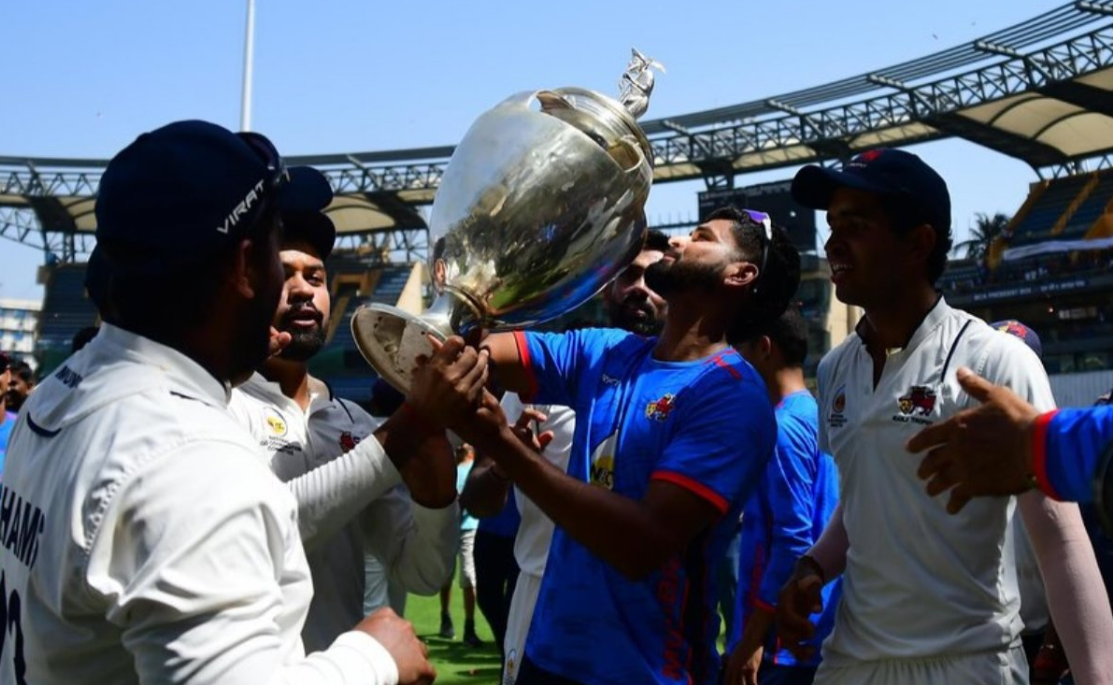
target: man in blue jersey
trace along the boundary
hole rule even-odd
[[[713,214],[645,273],[647,285],[666,300],[668,309],[661,337],[647,338],[620,330],[592,329],[556,334],[522,332],[487,336],[477,364],[489,357],[503,386],[522,395],[525,401],[570,406],[578,417],[567,475],[559,471],[517,437],[492,395],[486,394],[478,410],[461,410],[455,383],[474,372],[453,360],[460,343],[453,338],[420,369],[424,413],[452,428],[489,456],[557,525],[518,681],[519,685],[586,683],[592,685],[663,683],[713,684],[718,678],[714,573],[743,506],[772,452],[777,430],[763,381],[729,344],[741,341],[751,328],[778,318],[795,292],[799,278],[799,256],[783,232],[762,213],[723,210]]]
[[[800,659],[777,644],[773,623],[778,592],[792,574],[797,559],[808,551],[824,529],[838,501],[838,471],[831,456],[818,448],[818,405],[805,386],[803,366],[808,352],[808,327],[800,311],[793,307],[772,323],[755,331],[737,348],[763,377],[775,410],[778,432],[776,449],[755,492],[744,508],[740,549],[739,580],[733,633],[727,637],[731,656],[726,673],[726,685],[808,685],[813,681],[820,657],[818,648],[833,626],[841,585],[837,579],[823,589],[823,612],[811,617],[817,632],[807,643],[816,649],[810,657]]]

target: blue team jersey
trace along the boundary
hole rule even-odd
[[[0,426],[0,477],[2,477],[2,472],[4,460],[6,452],[6,446],[9,440],[9,437],[17,419],[17,414],[12,412],[5,412],[4,417],[4,421]]]
[[[713,572],[723,557],[743,505],[772,453],[777,428],[762,379],[733,349],[693,362],[662,362],[651,357],[656,341],[616,330],[594,329],[558,334],[516,334],[523,364],[533,372],[534,390],[529,401],[566,405],[575,410],[577,419],[568,472],[573,477],[636,500],[643,499],[651,480],[663,480],[684,488],[709,502],[723,515],[686,548],[640,582],[630,580],[557,528],[553,540],[526,648],[528,657],[543,669],[589,685],[703,684],[716,682],[720,660],[715,643],[719,628]]]
[[[736,597],[736,620],[728,644],[731,651],[741,637],[745,624],[756,611],[774,611],[779,591],[792,574],[797,559],[807,552],[822,532],[837,504],[838,494],[838,473],[833,458],[818,448],[818,405],[809,392],[802,391],[786,396],[775,409],[778,431],[776,449],[757,490],[744,507],[739,556],[739,581]],[[814,666],[820,662],[819,646],[832,630],[841,589],[838,578],[823,589],[823,611],[810,617],[816,625],[816,635],[807,643],[816,647],[814,658],[800,662],[786,649],[780,648],[774,631],[767,637],[763,660],[780,665]]]
[[[503,508],[498,514],[479,519],[478,530],[503,537],[515,538],[520,524],[521,518],[515,496],[514,488],[509,488],[509,494]]]
[[[1088,503],[1094,498],[1093,481],[1097,474],[1105,448],[1113,439],[1113,406],[1098,406],[1087,409],[1065,409],[1044,415],[1037,423],[1033,460],[1034,471],[1041,482],[1049,485],[1052,494],[1056,499]]]

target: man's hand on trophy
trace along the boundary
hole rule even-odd
[[[483,396],[484,386],[488,379],[488,353],[466,345],[463,339],[457,336],[450,337],[443,344],[430,336],[430,341],[434,350],[432,356],[419,356],[413,373],[413,381],[407,402],[420,416],[431,423],[450,428],[463,435],[459,428],[472,420]]]

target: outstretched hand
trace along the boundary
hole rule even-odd
[[[906,446],[909,451],[915,453],[930,450],[919,467],[918,476],[927,481],[926,491],[932,496],[951,489],[947,510],[953,514],[961,510],[974,496],[1001,496],[1020,493],[1030,489],[1032,478],[1032,434],[1039,411],[1007,388],[993,384],[965,368],[960,368],[957,375],[960,384],[970,396],[982,403],[977,407],[960,412],[946,421],[926,428],[909,440]]]
[[[407,401],[423,418],[432,423],[451,428],[460,433],[459,428],[472,420],[484,392],[489,372],[488,361],[489,353],[466,345],[463,339],[457,336],[450,337],[443,343],[430,336],[434,351],[431,356],[421,355],[416,361],[411,389]]]

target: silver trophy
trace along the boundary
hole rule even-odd
[[[426,333],[442,340],[453,334],[466,335],[478,327],[493,331],[516,329],[553,319],[585,302],[622,271],[636,256],[644,242],[644,209],[652,178],[652,148],[635,119],[647,109],[656,64],[636,51],[621,81],[621,102],[587,89],[567,88],[518,93],[477,118],[452,155],[435,198],[430,221],[430,239],[434,247],[430,266],[437,298],[420,317],[384,303],[360,307],[352,317],[352,334],[363,356],[383,378],[402,391],[408,391],[416,358],[433,350]]]

